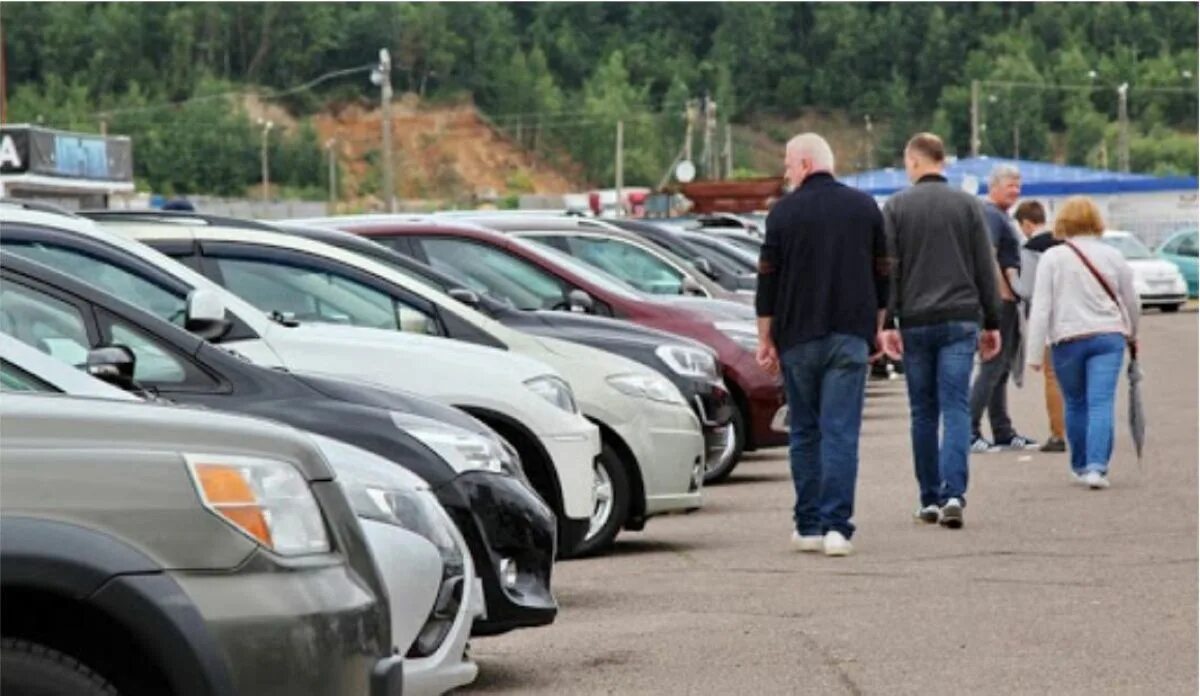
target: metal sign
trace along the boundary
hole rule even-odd
[[[120,182],[133,182],[132,145],[129,138],[73,133],[24,125],[0,127],[0,174],[32,174],[81,180]]]

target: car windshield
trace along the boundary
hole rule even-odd
[[[709,254],[713,254],[732,264],[742,273],[753,273],[756,269],[756,263],[748,253],[728,244],[722,239],[705,238],[698,235],[689,241],[704,248]]]
[[[757,259],[761,251],[761,242],[753,239],[731,236],[722,236],[721,240],[751,254]]]
[[[541,244],[558,246],[550,239],[557,236],[572,257],[616,277],[643,292],[658,295],[683,295],[683,273],[643,247],[621,239],[593,236],[564,235],[534,236],[529,239]]]
[[[1130,235],[1105,235],[1101,237],[1102,241],[1118,249],[1126,259],[1135,260],[1152,258],[1154,254],[1138,239]]]
[[[593,266],[582,262],[569,254],[544,244],[523,243],[531,252],[548,258],[558,265],[562,266],[576,275],[584,278],[608,292],[633,300],[642,300],[646,297],[636,288],[619,278]]]

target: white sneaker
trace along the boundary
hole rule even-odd
[[[852,553],[853,547],[850,541],[838,531],[829,531],[824,537],[823,543],[825,555],[835,557],[847,556]]]
[[[819,552],[824,548],[823,543],[823,539],[820,535],[804,536],[793,530],[791,540],[792,546],[797,550],[801,552],[812,553]]]
[[[1083,483],[1093,490],[1107,489],[1110,485],[1108,479],[1102,474],[1096,471],[1089,471],[1081,477]]]
[[[930,524],[937,524],[940,519],[941,510],[939,506],[935,505],[929,505],[919,508],[914,514],[914,520]]]

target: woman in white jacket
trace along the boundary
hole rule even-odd
[[[1114,399],[1126,344],[1136,340],[1139,300],[1133,285],[1133,272],[1121,253],[1100,240],[1104,224],[1097,206],[1087,197],[1068,198],[1055,219],[1055,236],[1066,242],[1045,251],[1039,263],[1028,325],[1027,364],[1033,370],[1041,370],[1044,344],[1051,344],[1051,358],[1065,399],[1067,435],[1072,472],[1076,480],[1093,489],[1107,488],[1114,429]]]

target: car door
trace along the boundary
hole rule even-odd
[[[1180,234],[1163,247],[1163,255],[1175,264],[1180,270],[1188,284],[1188,292],[1190,296],[1196,296],[1200,282],[1198,275],[1198,257],[1200,253],[1198,246],[1198,232]]]

